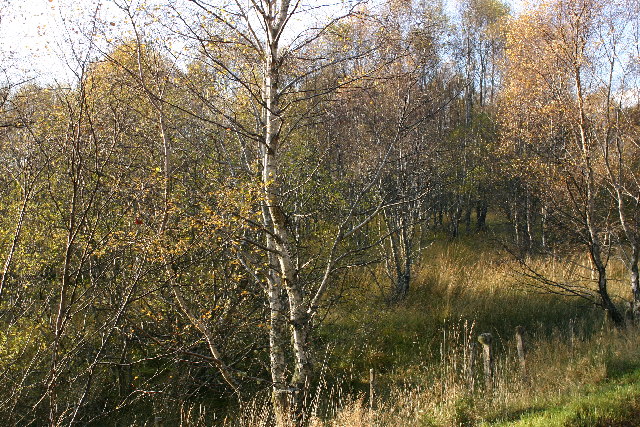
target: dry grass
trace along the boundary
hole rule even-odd
[[[309,425],[314,426],[464,426],[518,418],[521,414],[561,403],[573,394],[633,367],[640,362],[640,349],[636,347],[640,334],[635,329],[618,332],[603,329],[603,313],[583,302],[555,295],[536,293],[526,286],[526,279],[517,273],[519,265],[494,248],[463,241],[455,243],[437,243],[432,246],[414,275],[414,286],[407,302],[389,307],[380,291],[380,277],[361,282],[327,318],[327,322],[320,332],[323,376],[313,401]],[[589,268],[576,256],[563,263],[549,257],[527,260],[532,267],[557,280],[589,283]],[[485,387],[477,338],[483,331],[494,335],[495,371],[493,387]],[[257,426],[270,419],[267,400],[255,405],[232,425]],[[526,373],[522,370],[517,359],[514,330],[517,325],[523,325],[527,331],[528,351]],[[612,294],[625,297],[629,294],[624,282],[624,270],[619,263],[612,263]],[[378,373],[376,410],[370,411],[368,396],[368,374],[371,367]],[[471,358],[476,361],[470,369]]]
[[[464,336],[473,330],[460,328],[443,345],[444,357],[439,364],[424,365],[400,381],[400,374],[394,372],[395,382],[386,385],[383,398],[377,402],[377,410],[369,412],[367,400],[361,397],[334,402],[333,415],[322,422],[318,419],[314,420],[314,426],[451,426],[463,426],[514,419],[523,413],[567,402],[573,394],[604,381],[636,366],[640,361],[640,351],[636,344],[640,338],[640,333],[635,329],[619,333],[602,331],[584,339],[576,339],[573,343],[564,336],[558,335],[548,339],[531,341],[532,348],[527,357],[527,373],[521,370],[513,351],[506,350],[497,356],[493,389],[485,388],[478,360],[471,378],[465,372],[471,347],[466,345]]]

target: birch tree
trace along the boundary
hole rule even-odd
[[[247,227],[235,237],[234,254],[250,278],[262,288],[268,310],[269,357],[273,407],[278,425],[304,423],[306,402],[309,398],[313,379],[312,333],[316,316],[322,308],[336,273],[359,263],[355,256],[362,248],[351,240],[380,212],[384,204],[373,197],[374,186],[385,158],[369,166],[351,186],[334,186],[323,179],[334,140],[324,136],[334,131],[317,121],[323,104],[343,88],[365,77],[375,62],[359,61],[377,50],[383,37],[372,37],[368,43],[354,43],[353,35],[360,30],[374,35],[381,28],[363,6],[349,3],[330,11],[330,18],[302,28],[300,20],[327,13],[324,7],[286,0],[265,0],[260,2],[238,3],[221,7],[202,1],[193,1],[167,11],[182,23],[182,35],[198,53],[189,67],[202,70],[201,76],[208,76],[208,88],[186,82],[193,99],[191,114],[236,142],[222,147],[222,159],[234,183],[244,176],[259,184],[259,201],[255,206],[257,217],[232,214]],[[306,160],[303,169],[294,164],[297,152]],[[327,76],[330,69],[336,70],[331,79],[313,81],[315,77]],[[332,221],[320,221],[320,211],[332,216]],[[394,59],[380,55],[379,59],[385,63]]]
[[[595,124],[595,117],[590,106],[601,87],[598,41],[596,35],[603,22],[605,4],[589,0],[563,1],[543,5],[531,13],[523,15],[512,24],[508,48],[507,86],[503,105],[505,124],[513,148],[519,152],[522,165],[544,179],[544,189],[539,193],[551,211],[555,224],[568,232],[571,239],[582,244],[588,254],[596,285],[596,303],[605,308],[616,324],[623,324],[623,317],[609,294],[607,268],[611,250],[611,238],[613,231],[611,219],[611,200],[608,196],[604,177],[605,153],[600,149],[599,138],[600,132]],[[563,287],[567,293],[592,298],[590,291]]]

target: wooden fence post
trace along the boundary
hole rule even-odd
[[[604,311],[603,326],[603,332],[610,332],[611,328],[611,322],[608,309],[605,309]]]
[[[482,343],[483,349],[484,371],[485,383],[487,390],[491,390],[493,386],[494,362],[493,358],[492,337],[491,333],[483,333],[477,338],[481,345]]]
[[[370,389],[369,392],[369,408],[372,413],[375,410],[376,406],[375,379],[376,381],[375,370],[371,367],[369,374]]]
[[[466,372],[467,381],[470,389],[471,393],[473,393],[475,389],[475,381],[473,367],[474,369],[476,354],[476,350],[477,346],[475,342],[472,341],[469,346],[469,352],[467,361]]]
[[[516,326],[516,340],[518,357],[523,375],[526,375],[526,354],[527,350],[525,340],[525,328],[521,326]]]
[[[575,352],[576,336],[576,326],[575,324],[576,320],[572,318],[569,322],[569,342],[572,358]]]

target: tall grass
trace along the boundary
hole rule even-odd
[[[451,242],[435,242],[414,271],[413,285],[407,300],[400,304],[390,305],[380,287],[382,274],[367,272],[328,315],[319,335],[316,365],[322,367],[321,379],[312,399],[309,424],[313,426],[464,426],[515,420],[523,414],[566,402],[575,394],[636,367],[640,361],[639,332],[633,328],[620,332],[608,330],[601,311],[583,301],[546,293],[534,292],[517,272],[520,265],[489,243],[470,238]],[[582,265],[579,256],[567,257],[565,263],[551,258],[528,259],[532,267],[557,280],[589,280],[588,268]],[[268,425],[270,419],[268,398],[263,398],[245,406],[241,415],[227,420],[223,425],[246,426]],[[492,387],[485,386],[476,338],[485,331],[494,335],[495,373]],[[514,334],[517,325],[525,326],[529,349],[525,373],[518,362]],[[377,372],[375,410],[369,409],[368,380],[370,367]],[[616,268],[613,283],[613,293],[624,296],[626,292],[622,268]]]
[[[574,395],[609,378],[614,378],[633,368],[637,368],[640,355],[637,344],[640,335],[636,330],[618,334],[595,334],[572,345],[562,336],[533,342],[534,347],[529,355],[527,374],[522,373],[512,351],[501,353],[496,363],[495,384],[490,391],[480,382],[476,371],[476,386],[473,390],[459,366],[464,366],[465,348],[458,342],[451,342],[446,357],[438,364],[422,366],[420,373],[413,373],[407,382],[397,381],[389,385],[384,398],[379,402],[375,411],[369,411],[363,396],[335,403],[339,408],[333,418],[315,422],[317,426],[446,426],[475,425],[483,423],[511,422],[524,414],[569,402]]]

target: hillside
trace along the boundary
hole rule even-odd
[[[533,425],[548,426],[637,425],[635,418],[640,400],[640,346],[640,331],[630,324],[625,330],[615,331],[606,321],[601,310],[576,299],[545,293],[528,285],[528,280],[519,274],[520,264],[484,235],[471,234],[454,241],[438,240],[425,251],[409,298],[401,304],[390,304],[383,289],[378,286],[374,271],[353,282],[330,311],[320,332],[323,344],[318,346],[322,374],[318,395],[314,397],[315,425],[340,426],[382,426]],[[492,391],[485,386],[478,336],[486,331],[494,336],[495,370]],[[515,335],[516,325],[526,329],[526,371],[522,370],[517,356]],[[375,409],[370,409],[370,368],[375,372]],[[575,273],[571,268],[556,265],[554,274]],[[248,414],[246,425],[268,425]],[[539,255],[536,262],[541,268],[549,268],[544,255]],[[475,359],[471,373],[469,369],[470,355],[475,344]]]

